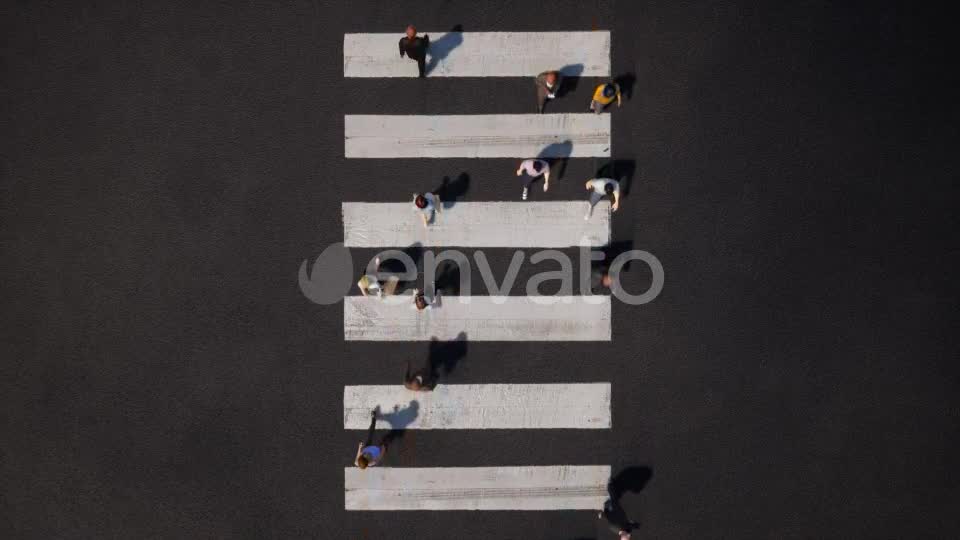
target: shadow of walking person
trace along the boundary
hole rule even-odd
[[[577,64],[569,64],[564,66],[558,70],[563,76],[563,80],[561,85],[557,92],[557,97],[559,98],[575,92],[578,86],[580,76],[584,70],[584,66],[581,62]]]
[[[441,185],[431,192],[439,196],[443,204],[443,210],[451,208],[455,205],[458,199],[462,197],[468,192],[470,183],[470,177],[468,173],[464,172],[459,174],[455,180],[451,181],[448,176],[444,176]]]
[[[388,449],[392,443],[403,437],[407,427],[417,418],[419,411],[419,402],[415,400],[411,400],[408,406],[402,409],[396,405],[391,413],[381,413],[378,417],[378,419],[387,423],[391,429],[383,438],[381,444]]]
[[[460,360],[466,356],[468,348],[467,336],[465,332],[460,332],[455,341],[441,342],[433,338],[429,344],[428,365],[431,380],[435,384],[441,375],[446,376],[453,372]]]
[[[429,75],[438,65],[442,61],[449,55],[451,51],[462,44],[463,40],[463,30],[462,25],[458,24],[452,28],[449,32],[443,34],[440,38],[435,41],[431,41],[427,53],[426,74]]]
[[[555,178],[559,179],[563,177],[569,157],[572,155],[573,143],[569,140],[552,143],[546,146],[538,153],[537,158],[544,159],[549,162],[552,174],[555,170]]]
[[[630,532],[639,527],[639,523],[630,520],[620,503],[621,499],[627,492],[638,493],[642,491],[652,477],[652,468],[644,466],[632,466],[624,469],[612,477],[608,483],[607,488],[609,497],[598,517],[607,521],[610,531],[619,534],[621,538],[630,538]]]

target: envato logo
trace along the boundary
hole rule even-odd
[[[606,301],[605,295],[593,295],[591,279],[598,273],[591,271],[592,262],[605,262],[605,252],[580,247],[578,293],[574,294],[574,264],[564,252],[551,249],[537,251],[528,259],[532,265],[551,260],[560,264],[560,270],[541,271],[530,277],[525,285],[526,295],[534,302],[544,304],[579,301],[593,305]],[[600,274],[599,278],[615,298],[628,305],[641,305],[651,302],[661,293],[664,283],[664,270],[659,260],[651,253],[641,250],[631,250],[618,254]],[[299,269],[299,283],[302,293],[314,303],[325,305],[337,303],[348,293],[355,278],[352,254],[341,242],[327,247],[315,260],[309,275],[307,271],[308,261],[304,260]],[[404,251],[392,249],[382,251],[366,262],[366,274],[375,277],[382,283],[393,277],[402,282],[416,282],[419,276],[416,263],[411,255]],[[469,303],[471,294],[471,266],[469,257],[461,251],[449,249],[438,253],[428,250],[423,251],[424,283],[436,283],[438,266],[447,261],[457,264],[459,276],[458,302]],[[524,251],[515,251],[503,280],[498,283],[482,250],[475,250],[473,257],[482,280],[495,303],[503,303],[512,289],[525,258]],[[640,294],[630,294],[621,285],[620,274],[629,261],[643,261],[651,270],[652,280],[648,289]],[[559,280],[560,288],[556,295],[544,296],[537,291],[542,283]],[[391,261],[399,262],[403,270],[385,273],[377,264],[378,257],[381,268]],[[384,301],[392,303],[409,302],[409,296],[385,296]]]

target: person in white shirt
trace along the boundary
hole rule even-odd
[[[543,187],[544,192],[548,191],[550,171],[549,163],[541,159],[528,159],[522,161],[516,172],[517,177],[525,174],[522,196],[522,200],[527,200],[530,187],[539,176],[543,176],[545,180]]]
[[[620,193],[620,186],[618,181],[608,178],[598,178],[589,180],[585,183],[585,187],[590,193],[589,207],[584,219],[587,220],[591,217],[594,206],[606,196],[610,196],[613,202],[611,207],[612,211],[616,211],[619,207]]]
[[[442,212],[442,202],[437,194],[431,193],[414,194],[413,200],[416,211],[420,213],[424,226],[427,227],[433,218],[435,213],[438,214]]]
[[[422,311],[440,307],[440,296],[439,292],[434,291],[433,294],[428,294],[416,288],[413,293],[414,306],[418,311]]]
[[[399,282],[399,278],[394,275],[388,276],[385,283],[378,280],[376,275],[365,274],[359,279],[357,284],[359,289],[364,297],[372,295],[381,298],[394,294],[394,292]],[[375,272],[379,274],[380,258],[378,257],[374,260]]]

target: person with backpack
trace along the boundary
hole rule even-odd
[[[621,106],[621,90],[618,84],[612,81],[597,86],[596,87],[589,109],[597,114],[601,113],[605,107],[612,103],[616,99],[618,108]]]

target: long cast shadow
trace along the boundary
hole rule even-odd
[[[461,24],[457,24],[452,29],[436,41],[431,41],[427,53],[428,58],[425,70],[427,76],[435,69],[439,62],[447,57],[451,51],[462,44],[463,40],[463,28]]]
[[[445,296],[459,296],[461,280],[460,265],[451,260],[443,260],[437,266],[435,282],[435,289]]]
[[[461,198],[468,192],[470,183],[470,177],[468,173],[464,172],[459,174],[455,180],[451,181],[448,176],[444,176],[440,186],[432,191],[439,196],[443,204],[443,209],[452,208],[460,198]]]
[[[408,268],[402,260],[393,258],[382,260],[378,271],[382,274],[391,274],[402,276],[408,272],[412,272],[412,279],[404,280],[399,281],[395,293],[396,294],[416,286],[417,280],[419,276],[419,267],[423,256],[424,250],[423,246],[420,242],[416,242],[401,250],[405,254],[413,261],[413,268]]]
[[[559,69],[563,76],[563,80],[560,88],[558,89],[557,96],[559,98],[576,91],[578,87],[580,76],[584,70],[584,66],[581,62],[577,64],[568,64]]]
[[[440,342],[435,338],[432,339],[429,346],[428,359],[429,376],[431,381],[435,385],[441,376],[449,376],[454,370],[459,362],[467,355],[468,347],[467,334],[464,332],[460,332],[455,341]]]
[[[630,520],[625,511],[619,503],[626,492],[638,493],[644,489],[652,477],[652,468],[644,466],[632,466],[624,469],[610,479],[607,486],[609,498],[605,503],[602,511],[599,517],[606,520],[613,532],[620,530],[631,531],[639,527],[639,523]]]
[[[571,140],[567,140],[562,142],[552,143],[543,148],[538,154],[536,158],[545,159],[550,163],[551,172],[556,171],[555,179],[559,179],[563,177],[567,164],[569,158],[572,154],[573,144]]]
[[[382,413],[378,415],[378,419],[386,421],[390,424],[391,430],[381,439],[381,444],[388,447],[397,440],[403,437],[406,431],[406,427],[410,425],[416,418],[419,412],[419,402],[415,400],[411,400],[408,406],[402,409],[395,407],[393,411],[387,414]]]
[[[636,76],[632,73],[625,73],[615,78],[614,81],[620,87],[622,95],[628,99],[632,99],[633,90],[636,80]]]

